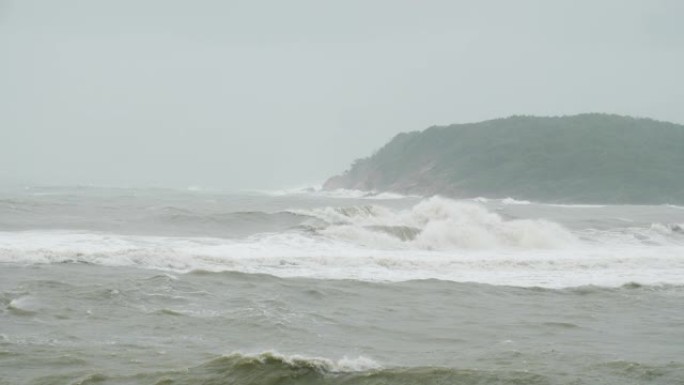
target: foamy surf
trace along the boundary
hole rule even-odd
[[[361,206],[341,208],[328,207],[320,209],[293,211],[298,214],[312,216],[320,219],[328,225],[319,232],[332,238],[363,245],[384,247],[407,248],[422,250],[450,250],[466,248],[550,248],[574,243],[575,239],[571,233],[558,224],[544,220],[505,220],[499,215],[488,210],[480,205],[455,201],[438,197],[433,197],[420,202],[408,210],[393,210],[380,206]]]
[[[138,380],[139,379],[159,384],[166,383],[189,385],[197,383],[223,385],[303,384],[336,385],[371,385],[386,384],[407,385],[449,383],[468,384],[491,383],[506,385],[523,383],[539,383],[547,380],[544,375],[519,371],[467,370],[444,367],[399,367],[387,368],[373,367],[363,369],[342,361],[337,363],[323,358],[309,358],[298,356],[286,356],[270,352],[253,355],[233,354],[217,358],[198,366],[164,373],[146,373],[131,377],[121,376],[113,378],[100,374],[85,375],[79,383]]]
[[[269,234],[238,241],[215,238],[191,238],[124,236],[104,234],[52,232],[23,232],[19,233],[0,233],[0,261],[5,263],[34,264],[77,262],[110,266],[136,266],[142,268],[186,272],[198,269],[212,271],[236,271],[248,273],[263,273],[284,277],[305,277],[323,279],[353,279],[369,281],[400,281],[420,279],[433,279],[517,286],[568,287],[587,285],[608,286],[619,286],[629,282],[645,284],[682,284],[684,275],[684,248],[672,246],[666,247],[633,246],[627,247],[603,246],[590,247],[581,245],[562,249],[467,249],[444,251],[369,248],[342,242],[296,234]]]
[[[410,198],[421,198],[417,195],[407,195],[391,192],[369,191],[350,189],[334,189],[328,190],[324,189],[320,186],[305,186],[295,188],[276,190],[258,190],[253,192],[261,194],[278,197],[289,196],[306,196],[322,198],[345,199],[389,200],[394,200]]]
[[[46,195],[19,193],[0,200],[0,383],[188,384],[246,384],[285,383],[348,385],[460,383],[465,384],[588,384],[597,382],[615,384],[674,384],[682,375],[682,364],[671,357],[682,357],[681,299],[684,288],[684,215],[681,209],[665,206],[592,206],[507,203],[500,199],[455,200],[443,198],[368,197],[355,192],[338,198],[311,192],[302,193],[229,195],[212,191],[64,189]]]
[[[342,358],[336,360],[323,357],[317,357],[295,354],[290,355],[278,353],[277,351],[263,351],[265,352],[253,353],[234,352],[221,357],[226,361],[249,362],[263,365],[274,364],[282,365],[293,368],[308,368],[316,371],[333,373],[338,372],[361,372],[381,369],[383,367],[377,362],[364,356],[352,357],[343,356]]]
[[[396,281],[431,279],[518,286],[567,287],[587,285],[618,286],[631,282],[646,284],[681,284],[684,280],[684,229],[679,223],[656,223],[640,226],[633,220],[620,221],[624,227],[570,229],[550,220],[506,217],[483,204],[433,197],[404,208],[394,208],[377,204],[314,207],[271,212],[203,213],[181,208],[163,206],[149,215],[162,226],[168,223],[194,230],[199,225],[230,230],[232,225],[241,232],[247,224],[254,229],[252,235],[238,237],[158,236],[116,234],[111,232],[60,230],[5,231],[0,233],[0,261],[6,263],[35,264],[75,262],[111,266],[132,266],[181,272],[196,270],[263,273],[284,277],[304,277],[324,279],[353,279],[369,281]],[[258,232],[273,227],[273,223],[279,223],[277,232]]]

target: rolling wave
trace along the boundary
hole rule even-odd
[[[422,250],[499,249],[515,248],[519,249],[562,248],[577,246],[586,241],[592,244],[667,245],[684,245],[684,223],[653,223],[646,227],[631,227],[600,229],[589,228],[572,231],[557,223],[542,219],[507,219],[482,205],[437,197],[433,197],[421,201],[409,209],[395,210],[380,205],[368,205],[344,207],[329,207],[307,210],[295,210],[291,212],[320,220],[313,228],[317,233],[336,240],[373,247]]]
[[[505,220],[499,215],[488,210],[480,205],[455,201],[438,197],[433,197],[422,201],[408,210],[394,210],[381,206],[370,205],[339,208],[329,207],[319,209],[293,211],[297,213],[315,217],[329,225],[320,229],[319,233],[334,239],[370,246],[417,249],[422,250],[451,250],[465,248],[497,248],[506,247],[529,248],[551,248],[570,244],[576,241],[575,237],[560,225],[546,220]]]
[[[684,275],[684,249],[680,246],[580,246],[557,249],[467,249],[440,251],[405,249],[385,249],[352,244],[323,237],[297,233],[266,234],[239,241],[218,238],[157,237],[125,236],[101,233],[46,232],[0,232],[0,262],[21,264],[84,263],[112,266],[135,266],[143,268],[185,272],[199,269],[211,271],[235,271],[249,273],[261,273],[284,277],[306,277],[322,279],[351,279],[371,281],[402,281],[420,279],[437,279],[462,282],[474,282],[514,286],[567,287],[589,285],[618,286],[631,282],[643,284],[680,284]]]
[[[180,236],[130,235],[101,231],[32,230],[0,232],[0,262],[30,264],[75,262],[114,266],[129,266],[185,272],[199,269],[211,271],[235,271],[249,273],[262,273],[285,277],[306,277],[326,279],[353,279],[373,281],[400,281],[431,278],[453,281],[518,286],[567,287],[590,285],[615,287],[631,282],[642,284],[680,284],[684,274],[684,227],[677,223],[655,223],[650,226],[597,229],[570,229],[549,220],[507,218],[479,204],[434,197],[420,201],[412,207],[400,209],[371,204],[342,207],[332,206],[271,212],[253,211],[205,214],[166,206],[153,210],[158,221],[161,212],[164,221],[192,228],[195,232]],[[204,233],[204,227],[212,228],[214,232]],[[245,232],[245,236],[226,236],[233,235]],[[194,236],[205,233],[212,236]]]
[[[180,385],[201,384],[227,385],[231,384],[252,385],[298,384],[355,385],[373,385],[460,384],[464,385],[475,384],[509,385],[518,384],[559,384],[558,379],[539,371],[468,369],[441,367],[399,367],[383,368],[373,361],[363,357],[333,361],[325,358],[282,355],[271,351],[257,354],[244,354],[236,353],[214,359],[201,365],[182,370],[152,373],[143,373],[131,376],[113,377],[102,374],[90,374],[78,383],[127,383],[131,382]],[[664,365],[656,366],[624,361],[612,361],[594,364],[585,371],[567,378],[565,383],[579,384],[590,383],[597,377],[615,383],[644,383],[671,384],[681,379],[684,368],[681,364],[674,362]]]

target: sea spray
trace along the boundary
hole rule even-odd
[[[362,206],[342,208],[326,208],[307,211],[297,211],[297,213],[314,216],[330,224],[319,231],[323,235],[353,243],[361,244],[365,246],[407,248],[429,250],[453,250],[463,248],[484,248],[517,247],[527,248],[556,247],[569,244],[575,241],[573,235],[558,224],[543,220],[505,220],[499,215],[488,210],[480,205],[456,201],[439,197],[433,197],[422,201],[408,210],[395,211],[379,206]],[[413,235],[406,237],[407,231],[401,232],[399,236],[393,236],[393,231],[377,231],[389,228],[408,230]]]
[[[125,266],[181,272],[197,270],[263,273],[283,277],[306,277],[326,279],[355,279],[367,281],[399,281],[434,278],[443,280],[494,283],[518,286],[567,287],[586,285],[617,286],[630,282],[645,284],[678,284],[684,271],[684,235],[681,231],[681,210],[663,206],[630,208],[617,211],[611,207],[565,207],[530,205],[502,205],[498,202],[477,203],[436,197],[415,201],[411,199],[382,204],[360,200],[305,198],[305,207],[291,207],[303,197],[260,197],[261,206],[276,210],[254,207],[232,211],[212,200],[198,206],[191,200],[185,202],[174,196],[171,203],[156,202],[149,211],[134,210],[144,198],[122,198],[122,207],[143,217],[147,224],[162,228],[171,223],[182,235],[164,236],[148,235],[147,230],[133,234],[91,230],[53,230],[40,228],[51,218],[49,210],[66,208],[51,204],[53,197],[40,195],[26,202],[15,198],[13,205],[19,205],[34,216],[37,222],[32,230],[0,232],[0,262],[26,264],[83,263],[107,266]],[[589,216],[567,226],[548,219],[536,219],[534,213],[563,215],[570,218]],[[99,226],[107,217],[101,215],[95,199],[88,207],[97,215],[83,222]],[[212,227],[220,236],[195,236],[199,224]],[[235,235],[247,227],[250,231],[244,236]],[[5,220],[12,220],[11,212],[6,212]]]

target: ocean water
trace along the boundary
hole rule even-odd
[[[34,188],[0,190],[0,385],[9,384],[615,384],[684,384],[684,207],[672,206],[553,205],[514,200],[424,198],[350,191],[319,192],[315,190],[238,193],[199,190],[125,189],[84,187]]]

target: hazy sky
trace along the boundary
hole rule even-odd
[[[270,1],[70,0],[0,0],[0,182],[115,185],[200,186],[234,189],[286,187],[318,182],[345,169],[354,158],[369,155],[398,132],[422,129],[431,125],[475,121],[515,114],[558,115],[585,112],[605,112],[645,116],[684,124],[684,0],[455,1],[347,0]]]

